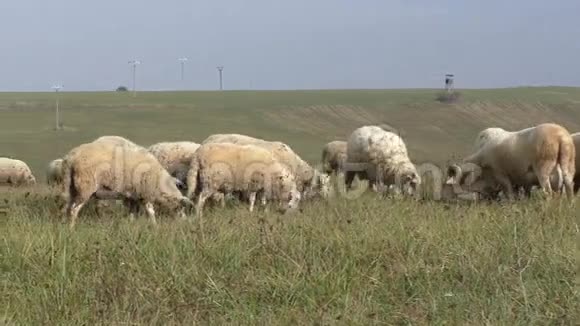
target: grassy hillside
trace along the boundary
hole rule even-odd
[[[112,205],[98,218],[91,203],[82,211],[74,231],[62,223],[56,193],[39,184],[31,189],[0,189],[0,325],[215,325],[577,325],[580,304],[578,284],[580,249],[578,242],[580,216],[577,202],[531,199],[513,203],[452,204],[443,202],[384,199],[370,192],[352,200],[339,195],[332,200],[301,203],[303,211],[287,217],[259,210],[251,215],[245,205],[209,210],[203,220],[177,221],[162,215],[156,228],[143,218],[130,222],[124,209]],[[144,145],[166,140],[202,140],[210,134],[235,132],[287,142],[308,161],[317,162],[324,142],[345,138],[354,128],[368,124],[387,124],[400,130],[415,162],[442,162],[467,153],[478,131],[489,126],[517,129],[548,121],[561,123],[572,131],[580,131],[580,88],[520,88],[512,89],[462,91],[462,101],[449,105],[437,103],[435,90],[290,91],[284,92],[205,92],[139,93],[137,99],[122,93],[61,93],[65,130],[54,132],[54,93],[0,93],[0,156],[12,156],[28,162],[41,181],[47,162],[66,153],[72,147],[102,135],[122,135]]]
[[[61,93],[63,131],[54,132],[54,93],[0,93],[0,155],[17,157],[29,163],[36,174],[43,175],[46,162],[64,154],[72,147],[105,134],[113,134],[127,137],[143,145],[165,140],[186,140],[201,141],[210,134],[236,132],[287,142],[308,161],[318,162],[321,146],[328,141],[346,138],[354,128],[367,124],[388,124],[401,132],[415,161],[443,162],[453,155],[461,155],[467,153],[476,133],[487,126],[498,126],[511,129],[518,129],[542,122],[554,121],[562,124],[572,131],[580,131],[580,88],[516,88],[512,89],[462,91],[462,101],[451,105],[435,102],[437,90],[350,90],[328,91],[265,91],[259,92],[239,91],[217,92],[159,92],[139,93],[136,99],[129,93]]]

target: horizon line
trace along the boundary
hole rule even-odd
[[[402,91],[407,90],[415,90],[444,91],[444,88],[424,87],[401,87],[399,88],[311,88],[265,89],[251,89],[247,88],[231,89],[226,89],[222,90],[216,89],[149,89],[137,90],[137,93],[175,92],[277,92],[316,91],[365,91],[398,90]],[[519,86],[491,87],[472,87],[454,88],[455,91],[468,90],[494,90],[505,89],[528,88],[580,88],[580,85],[521,85]],[[73,90],[65,91],[64,88],[59,90],[59,93],[133,93],[132,90],[123,91],[109,90]],[[25,90],[0,90],[0,93],[54,93],[54,91],[47,90],[43,91]]]

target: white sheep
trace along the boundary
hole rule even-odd
[[[28,165],[24,162],[20,160],[10,158],[0,157],[0,184],[5,184],[13,186],[27,186],[36,184],[36,179]]]
[[[62,164],[63,158],[57,158],[49,163],[46,170],[46,180],[49,185],[58,185],[62,184],[63,177]],[[105,143],[118,146],[126,146],[141,147],[130,140],[120,136],[110,136],[102,136],[92,141],[98,143]]]
[[[313,168],[291,149],[287,144],[277,141],[269,141],[239,134],[214,134],[205,139],[201,144],[220,143],[228,143],[244,145],[256,145],[271,151],[279,162],[287,166],[296,177],[297,187],[304,198],[309,198],[319,194],[323,197],[328,197],[330,190],[330,181],[329,176]]]
[[[106,142],[94,142],[81,145],[70,151],[63,160],[63,198],[67,201],[66,210],[67,215],[71,218],[71,227],[73,227],[80,210],[91,197],[102,198],[108,197],[113,199],[122,198],[128,199],[133,203],[143,203],[151,221],[155,224],[155,212],[153,204],[157,203],[170,209],[179,209],[180,215],[184,215],[182,205],[191,205],[191,201],[182,195],[175,184],[175,180],[148,151],[142,148],[129,146],[116,146]]]
[[[184,141],[177,142],[162,142],[152,145],[147,150],[154,155],[165,169],[173,176],[185,184],[186,182],[187,173],[189,169],[190,162],[200,145],[194,142]]]
[[[188,189],[188,197],[192,198],[197,197],[196,212],[201,217],[204,204],[206,200],[217,193],[225,195],[238,192],[249,199],[251,212],[258,195],[263,206],[266,204],[266,199],[271,199],[286,203],[286,208],[291,210],[296,208],[301,198],[300,193],[297,189],[294,176],[287,167],[280,163],[270,151],[255,145],[243,145],[228,143],[212,143],[201,145],[197,151],[191,163],[191,167],[187,177]]]
[[[63,159],[61,157],[50,162],[47,167],[46,172],[46,176],[47,184],[52,185],[58,185],[62,184],[63,178],[62,163]]]
[[[486,188],[492,188],[501,189],[508,199],[514,199],[514,189],[522,187],[529,193],[532,185],[539,184],[542,190],[549,195],[553,192],[552,182],[558,187],[561,181],[569,197],[573,194],[573,189],[576,157],[574,144],[571,136],[565,128],[551,122],[518,131],[511,132],[498,128],[489,128],[479,133],[476,143],[476,152],[463,160],[467,163],[472,163],[481,168],[477,173],[475,179],[485,180]],[[463,176],[460,168],[456,178]]]
[[[353,131],[347,142],[347,162],[345,168],[345,183],[348,189],[350,189],[355,176],[357,175],[362,179],[367,179],[371,187],[381,188],[385,186],[395,185],[395,189],[409,195],[413,194],[421,183],[421,179],[414,165],[409,158],[406,146],[403,140],[396,134],[385,130],[377,126],[363,126]]]
[[[138,212],[140,206],[138,202],[129,198],[119,198],[120,197],[116,195],[112,195],[102,191],[99,191],[94,197],[99,200],[96,207],[98,216],[99,215],[101,208],[108,205],[105,201],[114,200],[118,203],[120,199],[121,199],[124,206],[129,209],[130,217],[133,218]],[[105,135],[93,140],[93,143],[101,143],[106,144],[112,146],[127,146],[133,148],[143,149],[143,147],[128,139],[121,136],[113,135]],[[178,185],[183,183],[177,182]]]
[[[137,147],[142,148],[142,147],[131,141],[123,137],[114,135],[109,135],[105,136],[102,136],[98,138],[93,141],[95,143],[105,143],[113,145],[128,146]]]
[[[347,155],[347,141],[333,141],[328,143],[323,147],[321,160],[322,164],[322,171],[328,174],[333,174],[337,175],[344,172],[344,165],[346,161]]]

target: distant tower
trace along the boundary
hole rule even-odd
[[[448,94],[449,94],[453,93],[454,89],[454,75],[452,74],[446,74],[445,77],[445,89]]]
[[[137,93],[136,86],[136,67],[142,63],[138,60],[132,60],[128,62],[132,67],[132,71],[133,87],[133,97],[136,97]]]
[[[223,79],[222,75],[223,69],[225,67],[221,66],[218,66],[217,69],[219,73],[219,89],[222,90],[223,90]]]
[[[51,88],[54,89],[56,94],[55,117],[56,115],[55,124],[55,130],[60,130],[62,126],[61,127],[59,108],[59,98],[58,94],[59,90],[63,88],[63,86],[61,85],[55,85]]]

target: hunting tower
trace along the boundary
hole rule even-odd
[[[452,74],[446,74],[445,77],[445,89],[448,94],[449,94],[453,93],[454,89],[454,75]]]

